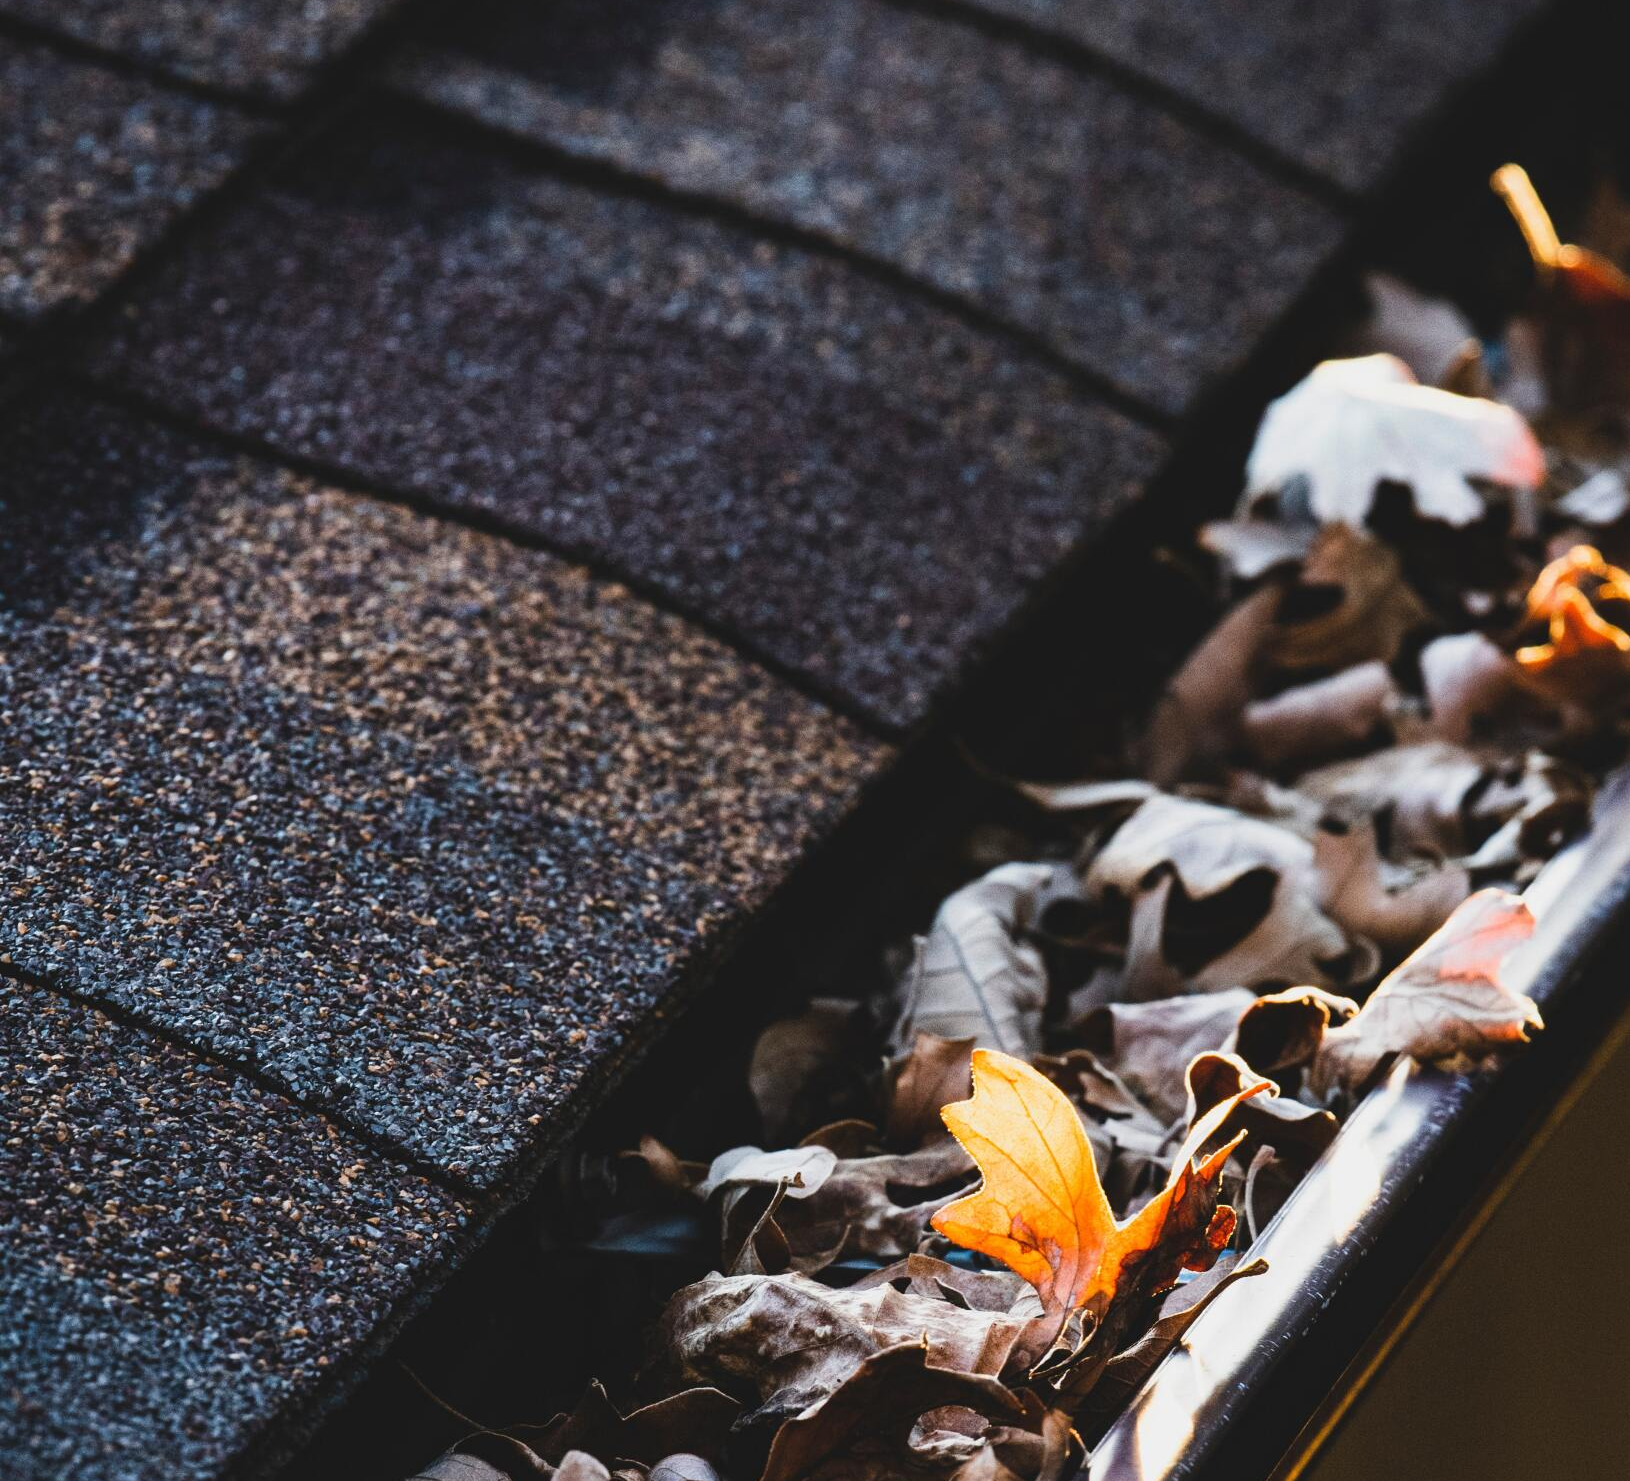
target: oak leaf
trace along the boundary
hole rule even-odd
[[[979,1049],[972,1058],[973,1098],[944,1108],[945,1123],[979,1166],[985,1178],[979,1190],[942,1208],[932,1219],[933,1228],[954,1242],[1002,1261],[1034,1286],[1047,1310],[1062,1316],[1079,1310],[1101,1321],[1133,1270],[1138,1294],[1153,1294],[1174,1282],[1181,1268],[1208,1269],[1233,1231],[1233,1212],[1215,1202],[1221,1171],[1239,1138],[1195,1160],[1240,1101],[1270,1086],[1261,1082],[1218,1104],[1196,1124],[1178,1154],[1165,1187],[1130,1219],[1117,1221],[1101,1184],[1089,1142],[1069,1099],[1034,1068],[1000,1053]]]
[[[1392,355],[1378,354],[1357,359],[1325,361],[1269,407],[1248,462],[1247,506],[1298,481],[1305,481],[1308,510],[1318,522],[1365,526],[1379,484],[1390,481],[1411,489],[1417,513],[1459,527],[1481,520],[1487,507],[1472,478],[1525,491],[1535,489],[1544,477],[1544,454],[1520,414],[1497,403],[1420,385],[1406,364]]]

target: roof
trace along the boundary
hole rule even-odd
[[[1357,30],[1321,6],[1307,24],[1341,45],[1319,56],[1262,9],[1108,6],[1100,36],[1072,5],[855,0],[749,5],[468,3],[440,14],[365,0],[282,6],[0,0],[0,467],[0,715],[0,983],[0,1470],[16,1478],[252,1475],[431,1291],[756,922],[946,705],[1060,565],[1133,503],[1193,407],[1227,378],[1332,255],[1397,149],[1538,3],[1369,5]]]

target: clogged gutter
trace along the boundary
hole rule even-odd
[[[1256,1236],[1338,1134],[1342,1120],[1400,1055],[1461,1068],[1512,1050],[1541,1026],[1535,1004],[1500,983],[1501,963],[1534,926],[1517,892],[1587,823],[1593,792],[1624,758],[1630,653],[1630,282],[1609,261],[1559,241],[1524,175],[1510,166],[1495,176],[1535,260],[1535,302],[1484,345],[1447,308],[1379,284],[1365,355],[1325,362],[1271,407],[1260,428],[1237,517],[1199,534],[1220,617],[1119,752],[1079,780],[1016,785],[1034,807],[1034,838],[1008,837],[989,871],[945,900],[879,1000],[822,999],[762,1035],[749,1074],[760,1123],[706,1163],[686,1161],[651,1136],[619,1163],[617,1219],[706,1223],[718,1269],[675,1292],[648,1333],[642,1368],[616,1399],[593,1385],[575,1411],[534,1432],[473,1435],[420,1474],[441,1481],[545,1476],[683,1481],[920,1477],[962,1481],[1034,1481],[1066,1475],[1203,1309],[1250,1302]]]

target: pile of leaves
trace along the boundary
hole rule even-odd
[[[1630,278],[1587,249],[1561,245],[1520,170],[1496,176],[1535,257],[1535,298],[1496,341],[1480,341],[1452,309],[1381,281],[1363,355],[1323,363],[1266,412],[1236,516],[1199,534],[1220,616],[1109,767],[1077,781],[1020,786],[1060,848],[1016,852],[946,898],[881,999],[821,999],[762,1034],[749,1073],[759,1137],[692,1164],[650,1137],[622,1160],[635,1211],[688,1211],[716,1243],[716,1270],[675,1292],[647,1337],[640,1407],[625,1414],[595,1385],[574,1412],[533,1433],[477,1434],[422,1473],[439,1481],[532,1477],[769,1481],[1036,1481],[1064,1476],[1202,1311],[1263,1267],[1249,1247],[1338,1133],[1342,1118],[1400,1057],[1464,1069],[1525,1039],[1541,1022],[1532,1001],[1501,984],[1500,965],[1534,928],[1518,891],[1588,820],[1595,783],[1625,750],[1630,667]]]

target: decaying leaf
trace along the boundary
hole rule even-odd
[[[973,1057],[974,1097],[944,1109],[945,1123],[978,1164],[985,1180],[977,1191],[940,1209],[932,1226],[954,1242],[997,1258],[1034,1285],[1047,1310],[1062,1317],[1080,1311],[1101,1322],[1130,1274],[1139,1294],[1155,1294],[1174,1282],[1181,1268],[1208,1269],[1233,1231],[1233,1212],[1217,1204],[1217,1180],[1234,1142],[1195,1160],[1237,1103],[1263,1087],[1254,1087],[1212,1109],[1194,1128],[1179,1151],[1166,1186],[1128,1221],[1116,1220],[1100,1182],[1090,1146],[1071,1103],[1049,1080],[1022,1062],[981,1049]]]
[[[1230,1119],[1218,1127],[1213,1135],[1243,1130],[1250,1139],[1246,1152],[1265,1144],[1281,1154],[1296,1157],[1308,1165],[1331,1144],[1339,1128],[1336,1119],[1330,1112],[1278,1095],[1276,1086],[1258,1073],[1237,1054],[1213,1050],[1196,1056],[1184,1075],[1188,1091],[1186,1115],[1192,1126],[1224,1102],[1235,1105]]]
[[[1156,786],[1169,786],[1188,773],[1198,761],[1225,755],[1236,743],[1244,707],[1280,602],[1280,591],[1266,586],[1232,608],[1196,648],[1171,679],[1152,710],[1138,748],[1139,769]]]
[[[1225,808],[1177,797],[1158,796],[1142,804],[1087,864],[1082,882],[1089,902],[1118,898],[1131,903],[1132,915],[1124,997],[1152,997],[1170,989],[1174,974],[1189,991],[1204,992],[1277,983],[1309,982],[1340,986],[1353,979],[1352,943],[1317,904],[1319,890],[1312,843],[1287,829]],[[1151,929],[1140,939],[1140,905],[1157,906]]]
[[[905,1342],[866,1358],[848,1380],[816,1409],[781,1426],[773,1442],[761,1481],[886,1481],[890,1477],[946,1475],[952,1467],[912,1446],[912,1431],[923,1413],[955,1407],[989,1419],[1022,1419],[1026,1412],[1020,1400],[996,1379],[933,1365],[927,1344]]]
[[[968,1094],[971,1053],[977,1042],[975,1037],[949,1038],[918,1031],[908,1052],[892,1060],[886,1072],[887,1109],[883,1130],[890,1146],[905,1149],[920,1147],[927,1139],[942,1134],[941,1107]]]
[[[1347,524],[1335,523],[1320,531],[1299,571],[1295,583],[1285,590],[1264,644],[1264,656],[1271,665],[1283,670],[1338,669],[1374,659],[1391,662],[1408,634],[1430,621],[1426,607],[1404,579],[1398,555],[1390,548]]]
[[[748,1072],[749,1088],[760,1109],[765,1135],[779,1139],[789,1135],[810,1106],[822,1102],[821,1085],[836,1072],[840,1073],[852,1038],[856,1004],[846,1000],[818,997],[802,1013],[770,1024],[757,1038]]]
[[[1331,1024],[1343,1024],[1360,1010],[1357,1002],[1314,987],[1299,987],[1258,998],[1243,1012],[1228,1047],[1260,1075],[1281,1080],[1312,1063]]]
[[[1432,933],[1471,892],[1471,874],[1463,867],[1434,860],[1403,864],[1387,860],[1380,851],[1374,815],[1362,815],[1349,823],[1329,819],[1314,840],[1316,865],[1321,883],[1320,899],[1325,910],[1349,933],[1366,938],[1391,951],[1406,951]]]
[[[1549,707],[1540,704],[1515,659],[1482,633],[1470,632],[1442,636],[1428,643],[1419,654],[1419,666],[1428,713],[1431,735],[1462,745],[1489,740],[1508,732],[1534,731],[1548,727]]]
[[[1388,354],[1324,362],[1268,409],[1248,462],[1246,511],[1269,495],[1283,495],[1293,484],[1304,487],[1308,514],[1321,524],[1344,523],[1361,529],[1371,512],[1377,486],[1386,481],[1411,489],[1417,514],[1462,527],[1483,518],[1487,505],[1472,479],[1519,491],[1534,491],[1544,478],[1544,455],[1525,421],[1509,407],[1420,385],[1404,362]]]
[[[1391,739],[1391,721],[1403,698],[1386,664],[1377,660],[1359,664],[1326,678],[1291,688],[1245,706],[1242,729],[1247,750],[1260,765],[1278,770],[1294,764],[1303,766],[1351,752],[1381,736],[1383,744]]]
[[[1296,782],[1297,789],[1343,820],[1384,819],[1388,856],[1399,861],[1418,857],[1458,859],[1471,868],[1513,867],[1526,858],[1543,858],[1587,820],[1592,788],[1580,772],[1536,750],[1514,757],[1503,751],[1467,748],[1440,740],[1392,747],[1304,774]]]
[[[1482,890],[1466,901],[1447,922],[1381,983],[1356,1016],[1326,1033],[1313,1065],[1312,1086],[1321,1096],[1334,1088],[1354,1093],[1394,1056],[1408,1055],[1422,1062],[1465,1056],[1474,1059],[1527,1039],[1528,1031],[1543,1026],[1533,1000],[1502,985],[1499,974],[1505,958],[1532,935],[1535,919],[1520,898],[1499,890]]]
[[[1095,1430],[1117,1415],[1153,1371],[1217,1297],[1237,1281],[1267,1272],[1267,1261],[1224,1258],[1213,1269],[1172,1290],[1162,1301],[1156,1320],[1136,1342],[1107,1361],[1074,1416],[1084,1430]],[[1066,1392],[1072,1386],[1066,1378]]]
[[[1242,1016],[1258,998],[1247,989],[1239,988],[1211,994],[1182,996],[1144,1003],[1117,1003],[1098,1008],[1081,1021],[1076,1030],[1078,1037],[1164,1124],[1169,1124],[1184,1114],[1185,1102],[1184,1069],[1197,1054],[1225,1046]]]
[[[659,1340],[664,1369],[681,1381],[755,1394],[759,1405],[737,1425],[770,1426],[803,1413],[842,1387],[869,1357],[902,1342],[919,1344],[938,1370],[993,1376],[1000,1373],[1031,1319],[1029,1314],[975,1309],[939,1298],[898,1291],[886,1284],[835,1290],[797,1273],[779,1276],[710,1276],[675,1293],[662,1315]]]
[[[902,1049],[924,1032],[942,1039],[972,1038],[980,1044],[1027,1056],[1040,1048],[1042,1015],[1048,990],[1041,952],[1029,936],[1035,924],[1038,898],[1054,873],[1053,865],[1011,864],[999,867],[950,896],[941,907],[903,984],[901,1010],[893,1042]]]

